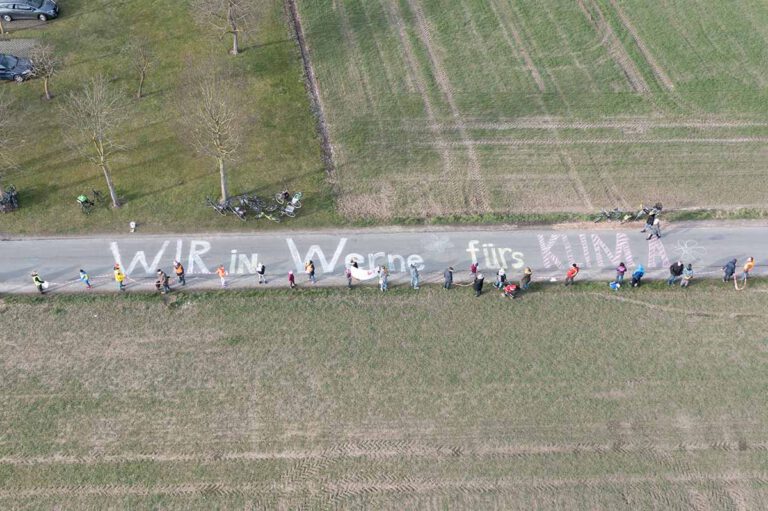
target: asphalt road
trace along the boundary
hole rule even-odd
[[[221,286],[214,272],[221,263],[229,274],[228,288],[259,287],[255,272],[257,262],[265,263],[270,286],[287,286],[287,272],[292,269],[300,286],[310,285],[303,271],[303,263],[310,258],[315,262],[319,285],[345,285],[344,268],[354,258],[361,268],[373,268],[384,263],[391,271],[391,283],[409,282],[408,266],[413,263],[419,267],[423,281],[442,282],[442,272],[450,265],[454,268],[456,282],[469,280],[469,266],[475,259],[489,282],[502,265],[510,279],[518,279],[526,265],[534,269],[534,280],[563,280],[566,269],[574,261],[583,269],[578,278],[611,280],[616,265],[622,260],[632,270],[637,264],[644,264],[648,279],[668,276],[668,266],[677,259],[693,264],[697,276],[715,277],[728,259],[737,258],[740,266],[749,255],[755,257],[757,264],[754,274],[763,274],[768,257],[768,226],[763,222],[741,222],[737,224],[677,224],[663,231],[661,240],[647,241],[636,226],[616,229],[559,229],[489,228],[357,229],[315,232],[272,232],[267,234],[127,235],[80,237],[7,239],[0,242],[0,293],[36,293],[30,274],[36,270],[50,285],[49,292],[87,291],[78,280],[78,270],[83,267],[91,276],[95,289],[87,292],[116,290],[111,270],[115,262],[120,263],[128,275],[128,290],[154,290],[154,273],[159,267],[172,274],[172,262],[178,258],[187,269],[189,289],[215,288]],[[375,279],[358,285],[376,285]]]

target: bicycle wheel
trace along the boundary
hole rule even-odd
[[[281,205],[285,203],[284,198],[283,200],[282,194],[278,193],[279,194],[275,194],[274,200],[279,204]]]
[[[295,201],[297,202],[292,202],[291,204],[295,209],[301,208],[302,204],[301,201]]]
[[[292,218],[296,216],[294,211],[283,210],[282,213],[284,215]]]

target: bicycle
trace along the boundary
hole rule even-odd
[[[633,214],[625,212],[618,208],[613,208],[615,209],[609,211],[604,209],[601,209],[600,213],[594,218],[594,222],[597,223],[603,221],[613,222],[614,221],[618,221],[622,224],[633,219]]]
[[[92,189],[92,193],[95,203],[99,204],[103,204],[105,202],[104,195],[99,191],[95,189]]]
[[[661,203],[657,202],[654,206],[650,207],[641,204],[641,208],[635,216],[635,220],[639,220],[645,217],[653,215],[658,215],[662,211],[663,207]]]
[[[275,215],[271,214],[271,212],[262,211],[258,214],[257,218],[265,218],[272,221],[276,223],[280,223],[280,217],[279,217]]]
[[[214,200],[209,196],[206,196],[205,200],[208,207],[210,207],[216,211],[223,216],[227,214],[226,205]]]
[[[18,194],[14,185],[8,185],[5,189],[4,193],[0,195],[0,212],[6,213],[11,212],[19,208]]]
[[[290,217],[292,218],[296,216],[295,211],[295,207],[290,204],[289,204],[280,209],[280,211],[281,215]]]
[[[76,199],[81,209],[81,212],[87,215],[91,213],[95,205],[94,202],[89,199],[85,194],[80,194]]]
[[[277,204],[282,205],[287,203],[297,209],[301,207],[301,200],[303,196],[302,192],[295,192],[292,198],[287,190],[285,191],[275,194],[274,200]]]
[[[226,206],[227,210],[231,212],[241,220],[246,222],[246,211],[243,207],[239,206],[233,206],[230,201],[227,201]]]

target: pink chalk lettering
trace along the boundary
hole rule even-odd
[[[612,252],[609,248],[600,238],[596,233],[591,235],[597,263],[600,268],[606,266],[603,255],[607,256],[609,264],[615,266],[622,262],[630,266],[634,265],[633,257],[631,251],[628,237],[623,233],[616,233],[616,239],[615,250]]]
[[[661,267],[665,268],[671,265],[663,244],[657,237],[648,241],[648,247],[649,251],[647,268],[657,268]],[[657,264],[660,260],[661,264]]]

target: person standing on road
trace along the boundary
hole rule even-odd
[[[419,272],[417,266],[413,263],[411,263],[410,267],[411,285],[412,289],[417,290],[419,289]]]
[[[217,268],[216,273],[220,279],[221,287],[224,288],[228,285],[227,284],[226,279],[227,273],[223,264],[222,264]]]
[[[638,287],[641,285],[641,281],[645,273],[644,268],[642,264],[640,264],[633,273],[631,283],[632,287]]]
[[[620,262],[617,268],[616,269],[616,275],[615,282],[619,284],[622,284],[624,280],[625,274],[627,272],[627,268],[624,263],[625,262]]]
[[[473,281],[476,277],[476,276],[478,269],[478,264],[475,262],[473,262],[470,267],[470,276]]]
[[[651,226],[650,227],[651,234],[645,239],[650,240],[654,237],[655,235],[657,239],[660,239],[661,235],[660,229],[661,229],[660,225],[660,221],[658,217],[655,217]]]
[[[694,273],[692,268],[692,264],[688,264],[683,272],[681,281],[680,286],[686,288],[689,286],[690,282],[693,278]]]
[[[309,260],[305,265],[305,271],[308,275],[309,279],[312,284],[316,284],[315,269],[315,268],[314,264],[312,260]]]
[[[114,277],[118,287],[118,291],[125,291],[125,281],[126,277],[124,273],[123,273],[119,264],[115,264],[113,269]]]
[[[288,278],[289,286],[291,289],[295,289],[296,288],[294,272],[290,271],[288,273]]]
[[[453,273],[454,269],[452,267],[448,267],[444,272],[444,289],[451,289],[453,281]]]
[[[348,288],[348,289],[352,289],[352,277],[351,266],[345,268],[345,276],[347,280]]]
[[[650,212],[647,217],[643,229],[639,232],[644,233],[648,230],[650,230],[656,218],[656,213]]]
[[[735,258],[731,260],[722,268],[723,272],[723,282],[727,282],[732,279],[735,273],[736,269],[737,260]]]
[[[475,278],[473,284],[473,288],[475,292],[475,296],[478,297],[482,294],[482,292],[484,281],[484,275],[481,273],[476,273]]]
[[[532,277],[533,272],[531,268],[527,266],[524,270],[524,273],[520,283],[520,287],[524,290],[528,290]]]
[[[79,277],[80,281],[84,283],[87,289],[91,289],[92,287],[89,276],[85,271],[84,269],[80,269],[79,272]]]
[[[185,270],[183,266],[177,259],[174,263],[174,270],[178,281],[183,287],[186,283],[185,276]]]
[[[497,273],[496,280],[494,284],[494,286],[498,289],[502,289],[504,286],[506,282],[506,275],[505,270],[504,268],[500,268]]]
[[[31,275],[33,279],[33,282],[40,294],[45,294],[45,289],[47,288],[47,284],[39,275],[37,271],[32,271]]]
[[[671,265],[669,269],[670,273],[670,276],[667,281],[668,286],[673,286],[677,279],[681,277],[685,268],[682,261],[677,261]]]
[[[379,280],[380,291],[384,292],[388,290],[388,270],[386,266],[380,266],[378,270]]]
[[[754,267],[755,265],[754,258],[752,257],[748,257],[746,262],[743,267],[743,271],[742,278],[744,282],[746,282],[748,278],[750,273]]]
[[[567,270],[565,281],[565,286],[572,285],[574,284],[574,280],[578,273],[579,273],[580,269],[576,263],[573,263],[571,267]]]
[[[260,285],[261,284],[267,284],[267,280],[265,276],[265,265],[261,262],[260,262],[257,268],[257,272]]]
[[[169,285],[170,278],[163,270],[159,269],[157,271],[157,280],[159,284],[158,286],[156,282],[156,287],[160,290],[162,294],[165,294],[171,292],[170,283]]]

